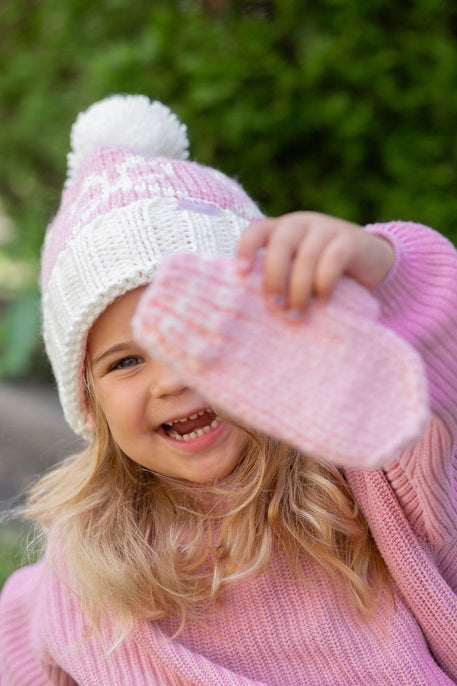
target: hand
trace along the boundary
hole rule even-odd
[[[383,238],[362,231],[360,226],[344,220],[314,212],[296,212],[276,218],[269,218],[257,221],[250,225],[241,237],[237,253],[240,274],[248,272],[258,250],[265,249],[264,273],[265,292],[273,304],[296,313],[305,310],[312,296],[326,298],[330,296],[339,278],[344,274],[353,278],[370,290],[374,289],[391,269],[394,261],[394,252],[390,243]]]

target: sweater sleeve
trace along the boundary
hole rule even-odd
[[[418,224],[401,222],[369,225],[365,230],[379,235],[390,241],[394,248],[396,257],[392,270],[374,292],[381,305],[381,321],[413,346],[420,354],[424,362],[429,390],[432,418],[420,441],[386,469],[387,476],[412,525],[418,534],[437,551],[442,551],[443,543],[455,541],[457,533],[457,494],[456,490],[457,468],[456,444],[457,440],[457,251],[447,239],[433,230]]]
[[[453,245],[442,235],[422,225],[410,223],[393,222],[389,224],[378,224],[367,226],[366,230],[384,237],[392,243],[396,254],[395,263],[390,273],[374,292],[382,306],[382,322],[412,344],[421,355],[426,367],[432,408],[440,414],[444,414],[447,421],[456,421],[457,399],[457,359],[455,342],[457,334],[457,253]]]

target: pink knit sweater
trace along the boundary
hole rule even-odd
[[[457,683],[457,503],[455,446],[457,437],[457,252],[444,238],[421,225],[398,223],[371,226],[366,229],[388,237],[396,249],[396,266],[374,293],[382,306],[382,321],[414,346],[425,360],[434,415],[420,442],[381,471],[347,470],[347,477],[362,508],[391,573],[396,603],[395,609],[382,601],[375,618],[364,623],[355,615],[348,600],[310,560],[302,559],[309,584],[293,580],[285,560],[279,554],[261,577],[243,581],[227,592],[226,602],[209,617],[205,627],[190,622],[178,639],[169,640],[176,627],[173,620],[151,623],[142,622],[110,655],[105,655],[96,636],[86,636],[87,624],[76,598],[43,562],[16,572],[5,585],[0,604],[0,683],[4,686],[80,685],[85,686],[143,685],[196,686],[440,686]]]

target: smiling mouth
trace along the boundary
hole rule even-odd
[[[187,417],[183,417],[173,421],[164,423],[161,426],[165,432],[169,437],[179,441],[189,441],[200,437],[215,429],[222,421],[211,408],[207,408]]]

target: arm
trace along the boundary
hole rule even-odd
[[[242,270],[249,270],[253,254],[261,247],[266,251],[264,281],[267,294],[286,308],[305,308],[311,295],[329,296],[341,274],[348,274],[373,291],[381,306],[381,322],[402,337],[419,352],[425,364],[432,409],[435,414],[420,442],[405,452],[386,471],[393,488],[416,531],[425,539],[438,543],[455,538],[457,514],[455,445],[457,440],[457,357],[455,350],[457,331],[457,254],[452,244],[439,234],[421,225],[403,222],[373,225],[362,231],[356,225],[323,215],[304,212],[259,222],[252,225],[243,236],[238,253]]]
[[[426,365],[432,408],[443,417],[455,433],[455,422],[457,415],[457,252],[451,243],[441,235],[422,225],[403,222],[394,222],[387,224],[375,224],[367,227],[366,231],[373,235],[382,236],[391,243],[395,251],[395,263],[389,274],[374,292],[382,307],[381,321],[414,346],[420,354]]]
[[[312,295],[325,298],[331,294],[339,278],[344,274],[352,277],[375,294],[382,307],[382,322],[410,343],[421,355],[426,365],[433,408],[456,415],[457,403],[457,357],[454,344],[457,332],[457,252],[450,242],[438,233],[421,225],[405,222],[369,225],[364,231],[355,224],[321,214],[309,212],[297,212],[275,219],[262,220],[252,224],[242,236],[238,252],[241,271],[248,271],[256,252],[261,248],[265,249],[264,288],[271,301],[285,309],[305,310]]]
[[[448,569],[455,569],[455,540],[457,533],[457,450],[457,253],[452,244],[441,235],[421,225],[411,223],[394,222],[368,226],[366,231],[382,236],[390,241],[395,249],[396,259],[392,270],[374,292],[381,305],[381,321],[413,345],[420,354],[425,364],[433,417],[421,441],[415,446],[401,455],[385,472],[416,532],[431,545]]]

